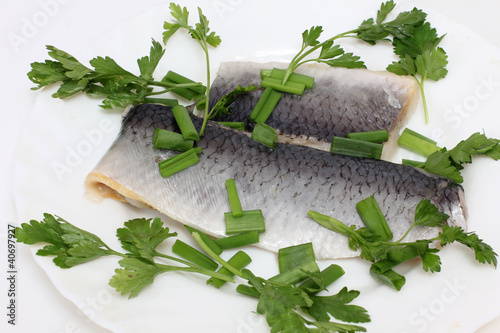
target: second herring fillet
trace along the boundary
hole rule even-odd
[[[428,198],[442,211],[451,216],[448,223],[465,227],[465,212],[462,187],[446,179],[427,175],[414,168],[379,160],[348,157],[304,146],[279,143],[274,151],[250,139],[247,133],[218,126],[210,122],[203,137],[197,144],[201,149],[200,162],[178,173],[166,178],[160,177],[157,162],[174,155],[173,151],[152,149],[152,137],[155,127],[178,131],[170,108],[157,105],[140,105],[131,109],[123,120],[121,131],[115,142],[87,178],[86,186],[100,191],[101,195],[150,207],[180,222],[200,229],[214,236],[225,236],[224,212],[230,211],[225,185],[225,181],[230,178],[235,180],[243,210],[262,209],[267,229],[261,236],[260,246],[273,251],[291,245],[312,242],[318,258],[337,258],[357,256],[356,252],[349,249],[346,237],[324,228],[308,217],[306,212],[313,210],[332,216],[347,224],[364,225],[356,212],[356,203],[372,194],[379,204],[394,234],[394,239],[400,238],[412,222],[416,206],[422,198]],[[410,233],[409,239],[434,236],[436,230],[418,226]],[[201,127],[201,119],[193,117],[196,128]]]
[[[409,116],[414,110],[420,97],[418,85],[412,77],[402,76],[383,71],[373,71],[365,69],[351,69],[332,67],[322,64],[306,64],[298,68],[296,72],[314,77],[315,81],[312,89],[306,89],[302,96],[287,94],[283,95],[266,123],[277,130],[281,135],[290,138],[294,144],[314,145],[327,151],[334,135],[344,137],[350,132],[385,130],[389,131],[389,141],[384,148],[384,159],[389,159],[396,143],[398,130],[403,127]],[[238,86],[255,85],[260,87],[261,78],[260,69],[285,68],[285,63],[225,62],[220,65],[217,75],[211,87],[210,101],[211,107],[223,96]],[[237,97],[230,114],[214,119],[220,121],[232,121],[245,122],[247,128],[252,128],[252,124],[248,122],[248,117],[262,94],[263,88]]]

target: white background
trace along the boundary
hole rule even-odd
[[[2,103],[0,111],[1,118],[0,141],[1,152],[0,173],[1,180],[0,195],[0,327],[2,332],[108,332],[94,324],[75,306],[59,294],[42,269],[36,265],[26,247],[19,245],[17,255],[18,276],[17,287],[17,311],[16,326],[8,325],[6,315],[7,298],[6,267],[7,261],[5,240],[6,236],[7,224],[16,224],[28,221],[17,221],[14,201],[12,197],[12,181],[13,165],[19,133],[36,97],[36,92],[30,92],[32,85],[25,74],[30,70],[29,64],[34,61],[41,61],[47,58],[45,45],[50,44],[66,50],[78,50],[85,44],[120,22],[165,1],[158,0],[122,1],[87,0],[83,1],[59,0],[37,0],[7,1],[3,0],[0,5],[0,58],[0,91]],[[419,0],[409,2],[422,9],[431,8],[439,11],[454,20],[467,25],[491,43],[500,47],[500,27],[497,23],[500,4],[499,0],[477,0],[473,2],[460,0]],[[480,333],[500,332],[500,319],[477,331]],[[220,2],[234,3],[236,0],[221,0]],[[207,6],[212,6],[216,1],[207,1]]]

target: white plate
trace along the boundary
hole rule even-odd
[[[129,218],[159,216],[155,211],[142,210],[111,200],[99,202],[85,195],[83,180],[114,140],[119,129],[121,115],[116,111],[104,111],[98,107],[99,101],[81,95],[65,101],[50,98],[55,86],[40,92],[24,130],[16,160],[15,193],[19,221],[40,220],[44,212],[58,215],[80,227],[95,233],[115,249],[120,248],[114,233]],[[117,294],[107,283],[117,267],[118,258],[104,258],[67,270],[56,267],[49,258],[35,257],[35,261],[44,269],[59,291],[96,323],[115,332],[150,332],[164,330],[175,332],[265,332],[269,330],[262,316],[255,315],[256,301],[237,294],[232,286],[226,286],[220,291],[205,285],[204,277],[173,273],[160,276],[136,298],[130,300]],[[500,273],[492,267],[476,263],[471,252],[458,245],[441,250],[442,272],[433,274],[424,272],[420,267],[405,266],[407,283],[399,293],[373,282],[368,273],[369,264],[358,259],[333,261],[343,267],[347,273],[330,288],[333,293],[345,286],[363,292],[355,302],[369,311],[373,322],[363,325],[371,332],[397,332],[471,332],[500,314]],[[363,19],[374,16],[380,4],[371,0],[337,1],[331,6],[319,1],[308,1],[307,16],[301,2],[287,2],[285,6],[277,2],[255,1],[250,2],[236,1],[206,3],[202,1],[186,2],[194,22],[198,4],[210,20],[210,27],[222,37],[222,44],[211,53],[213,77],[219,63],[226,60],[288,60],[300,45],[302,31],[314,25],[323,24],[325,37],[356,27]],[[483,131],[490,137],[500,137],[500,118],[497,107],[500,103],[500,51],[463,26],[427,9],[429,20],[440,34],[448,33],[442,44],[449,56],[449,77],[438,82],[427,82],[426,89],[432,123],[425,125],[420,107],[409,122],[410,127],[436,140],[440,145],[451,147],[474,132]],[[161,41],[162,23],[169,18],[168,5],[161,5],[123,22],[87,45],[84,50],[73,54],[84,62],[97,55],[109,55],[127,69],[136,69],[136,59],[148,53],[151,37]],[[466,167],[464,186],[469,208],[469,226],[498,251],[500,247],[496,210],[500,165],[489,159],[475,159],[473,165]],[[185,36],[176,35],[167,46],[167,53],[156,73],[163,73],[171,69],[205,82],[203,55],[194,42]],[[352,40],[341,40],[340,44],[360,55],[370,69],[383,70],[393,57],[391,47],[374,47]],[[249,268],[266,278],[277,271],[275,255],[255,248],[247,249],[254,261]],[[172,230],[178,231],[182,240],[190,240],[179,224],[164,218]],[[396,158],[411,157],[407,152],[400,151]],[[412,8],[401,4],[396,9],[407,10]]]

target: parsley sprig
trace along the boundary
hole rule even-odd
[[[459,226],[449,226],[446,222],[449,216],[439,211],[437,207],[431,203],[429,199],[423,199],[418,205],[416,209],[413,223],[401,239],[393,241],[380,240],[380,236],[372,229],[367,227],[357,228],[348,226],[333,217],[327,216],[314,211],[308,212],[309,216],[324,227],[348,237],[349,247],[353,250],[360,250],[360,256],[373,263],[370,270],[371,275],[378,280],[398,290],[405,284],[405,278],[392,269],[405,261],[420,257],[423,269],[432,272],[439,272],[441,268],[441,262],[438,254],[439,250],[431,245],[437,242],[442,246],[457,242],[462,244],[473,250],[477,261],[497,266],[497,256],[492,247],[485,243],[474,232],[466,232]],[[427,239],[422,239],[411,242],[404,241],[411,230],[420,226],[435,228],[442,228],[437,237]]]
[[[157,276],[164,273],[175,271],[195,273],[230,282],[235,282],[232,276],[221,272],[207,269],[177,256],[166,254],[157,250],[160,244],[178,234],[170,231],[159,218],[151,219],[139,218],[125,222],[123,228],[119,228],[116,234],[125,252],[114,251],[97,236],[73,225],[61,218],[46,213],[41,222],[33,220],[16,228],[15,235],[18,241],[27,244],[47,244],[37,251],[38,256],[54,256],[53,263],[62,268],[70,268],[106,256],[112,255],[122,257],[118,262],[120,266],[110,280],[109,285],[130,298],[138,296],[143,289],[152,284]],[[197,231],[193,231],[192,236],[209,257],[236,276],[246,281],[250,286],[241,284],[238,288],[250,289],[251,295],[258,298],[257,312],[266,316],[272,332],[314,332],[318,329],[325,332],[345,332],[366,331],[363,327],[348,323],[363,323],[371,321],[366,309],[350,303],[360,295],[358,291],[342,288],[338,294],[329,296],[317,296],[318,291],[326,290],[324,275],[320,273],[307,273],[312,281],[298,285],[268,280],[256,276],[248,269],[239,270],[216,254]],[[328,278],[331,283],[345,272],[337,266]],[[330,321],[330,314],[341,322]],[[175,262],[175,266],[165,262]]]
[[[49,243],[36,252],[41,256],[55,256],[53,263],[62,268],[68,268],[88,262],[101,257],[112,255],[122,257],[119,263],[122,268],[116,270],[109,284],[124,295],[129,293],[131,297],[137,296],[144,288],[152,283],[157,275],[165,272],[176,271],[194,272],[228,281],[234,281],[222,274],[205,269],[178,257],[161,253],[156,250],[159,244],[169,238],[177,236],[177,232],[171,233],[159,218],[151,219],[140,218],[125,222],[125,227],[117,230],[117,235],[125,252],[114,251],[97,236],[89,232],[76,227],[60,217],[56,217],[50,214],[44,214],[44,218],[41,222],[33,220],[16,228],[15,235],[19,242],[32,245],[42,243]],[[156,261],[157,257],[178,263],[183,266],[169,265]]]
[[[387,19],[397,5],[391,0],[381,4],[376,17],[365,20],[356,28],[336,35],[322,42],[318,41],[323,31],[322,26],[314,26],[302,33],[302,47],[291,61],[283,79],[283,84],[287,81],[290,75],[300,66],[308,62],[317,62],[327,64],[331,66],[351,68],[365,68],[364,62],[360,60],[360,57],[346,52],[338,45],[334,45],[335,40],[343,38],[356,38],[374,46],[379,41],[392,42],[394,49],[394,53],[400,57],[400,61],[395,61],[387,67],[387,70],[399,75],[410,75],[414,77],[419,85],[422,97],[426,122],[429,121],[428,109],[424,92],[424,83],[427,79],[436,81],[446,76],[447,55],[443,49],[438,46],[444,36],[438,36],[436,31],[426,20],[427,14],[416,8],[409,11],[400,12],[394,19]],[[318,49],[320,55],[312,56]]]

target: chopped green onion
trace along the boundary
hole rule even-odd
[[[172,108],[172,112],[184,138],[184,139],[189,140],[194,140],[198,141],[200,138],[198,133],[196,129],[186,108],[181,105],[177,105]]]
[[[412,130],[405,128],[398,140],[398,144],[403,147],[407,149],[423,156],[427,157],[433,153],[441,149],[441,148],[436,145],[436,142]]]
[[[407,165],[415,167],[421,167],[424,163],[425,162],[412,160],[406,159],[402,159],[402,165]]]
[[[358,212],[366,226],[378,236],[381,238],[379,240],[385,241],[390,240],[394,237],[383,214],[381,210],[374,197],[372,196],[367,198],[360,201],[356,204],[356,208]]]
[[[218,123],[231,128],[241,130],[245,130],[245,126],[244,122],[218,122]]]
[[[260,73],[261,75],[261,79],[264,79],[266,77],[271,77],[272,73],[273,70],[271,69],[261,69]]]
[[[192,148],[184,152],[160,162],[158,164],[160,172],[163,178],[165,178],[185,169],[195,164],[200,161],[197,154],[201,153],[201,147]]]
[[[274,149],[278,141],[278,137],[275,129],[263,123],[257,123],[252,132],[252,137],[251,135],[252,140],[259,142],[267,146],[272,149]]]
[[[186,151],[193,148],[194,140],[185,140],[182,135],[182,134],[167,130],[158,128],[155,128],[153,135],[153,147],[159,149],[166,149],[180,151]]]
[[[180,240],[176,240],[176,241],[172,247],[172,251],[181,257],[197,265],[206,269],[216,271],[218,264],[201,252],[189,245],[185,243]]]
[[[244,251],[239,251],[229,259],[227,263],[238,270],[240,270],[244,268],[251,263],[251,259]],[[207,280],[207,284],[211,284],[217,288],[219,288],[224,285],[227,281],[217,278],[213,277]],[[234,277],[234,274],[225,267],[221,267],[217,272],[226,276],[230,277]]]
[[[281,98],[282,94],[271,88],[266,88],[249,116],[249,120],[253,122],[260,122],[264,123],[267,119]]]
[[[305,89],[305,85],[301,83],[291,82],[289,81],[284,84],[281,83],[283,82],[279,79],[275,79],[270,77],[265,77],[261,82],[261,87],[265,88],[269,87],[281,92],[299,95],[302,95]]]
[[[300,287],[307,290],[314,290],[313,295],[320,291],[320,289],[325,289],[343,275],[345,274],[345,272],[340,265],[332,264],[314,276],[314,279],[310,277],[300,284]],[[317,285],[319,281],[322,285]]]
[[[313,248],[312,243],[307,243],[303,244],[297,245],[279,249],[278,253],[278,257],[279,269],[280,273],[284,272],[311,262],[315,262],[315,257]]]
[[[240,217],[234,217],[231,212],[224,213],[226,225],[226,234],[232,234],[241,233],[253,231],[265,232],[265,224],[261,209],[257,210],[249,210],[243,211],[243,215]]]
[[[204,233],[197,229],[184,225],[185,228],[192,234],[196,232],[197,233],[198,233],[205,244],[212,249],[212,251],[218,255],[220,255],[223,251],[223,250],[215,241],[215,240],[205,233]]]
[[[381,144],[352,139],[341,137],[333,137],[330,150],[333,153],[351,156],[358,157],[363,157],[367,158],[380,159],[382,153],[383,145]]]
[[[413,246],[407,246],[394,249],[396,250],[388,253],[388,259],[379,260],[371,265],[376,268],[376,272],[383,273],[397,266],[402,263],[415,258],[419,256],[418,250]]]
[[[304,84],[305,88],[309,89],[313,89],[312,88],[314,84],[314,78],[310,76],[302,74],[297,73],[293,72],[288,78],[287,82],[292,82],[302,84]],[[285,76],[286,70],[284,69],[273,68],[270,77],[276,79],[282,80]]]
[[[379,130],[375,131],[357,132],[349,133],[347,134],[347,138],[352,139],[370,142],[377,143],[387,142],[388,140],[388,131],[386,130]]]
[[[222,250],[235,248],[249,245],[253,244],[257,244],[259,241],[259,231],[251,231],[243,233],[217,239],[214,240],[215,244],[219,246]]]
[[[391,269],[384,272],[380,272],[376,267],[372,266],[370,269],[370,273],[373,278],[399,291],[405,283],[406,281],[405,277],[397,273],[393,270]]]
[[[158,98],[145,98],[144,101],[144,103],[160,104],[172,107],[178,105],[178,100],[176,99]]]
[[[310,274],[319,273],[320,270],[316,262],[317,261],[307,261],[309,262],[302,264],[304,265],[297,266],[291,269],[278,274],[268,280],[271,281],[286,284],[294,284],[304,280],[310,276]]]
[[[184,88],[173,88],[172,92],[188,100],[197,99],[201,95],[205,95],[206,87],[200,84],[199,86],[192,85],[192,87]],[[169,70],[162,80],[162,82],[166,82],[178,84],[194,84],[198,82],[196,82],[185,77],[179,74]]]
[[[226,182],[226,187],[232,214],[235,217],[239,217],[243,216],[243,212],[240,200],[237,192],[236,185],[234,179],[227,179]]]

